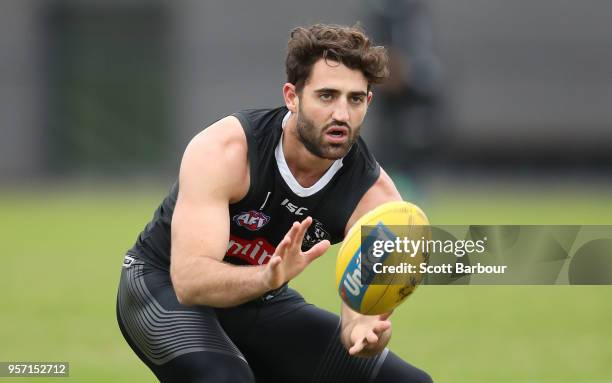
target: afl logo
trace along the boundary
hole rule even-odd
[[[233,222],[239,226],[243,227],[251,231],[256,231],[260,229],[268,223],[271,218],[259,211],[252,210],[248,212],[242,212],[238,214],[233,217]]]

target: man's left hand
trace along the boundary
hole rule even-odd
[[[372,316],[362,315],[356,315],[347,323],[342,326],[341,340],[351,356],[366,357],[370,357],[378,354],[383,351],[390,339],[391,335],[391,323],[388,319],[391,314],[391,312],[385,314]]]

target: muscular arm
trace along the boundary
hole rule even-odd
[[[363,196],[350,217],[345,228],[345,236],[355,223],[355,222],[365,214],[378,206],[387,202],[396,201],[401,201],[402,198],[391,179],[381,167],[379,177],[377,180]]]
[[[238,120],[233,117],[228,117],[214,124],[199,134],[190,142],[184,154],[179,175],[179,192],[172,220],[171,277],[179,302],[189,305],[199,304],[220,307],[234,306],[254,298],[269,290],[262,277],[264,266],[237,266],[221,262],[226,252],[229,236],[229,203],[236,201],[246,194],[249,186],[246,138]]]
[[[233,117],[228,117],[214,124],[194,138],[187,148],[182,161],[179,179],[179,191],[172,221],[172,238],[170,274],[179,303],[190,305],[205,305],[215,307],[232,307],[253,299],[270,290],[277,288],[297,275],[314,260],[323,254],[330,245],[329,241],[322,241],[305,252],[301,252],[301,245],[305,232],[313,221],[309,216],[301,222],[295,222],[277,246],[267,265],[255,266],[239,266],[223,263],[228,244],[230,229],[229,204],[241,200],[249,189],[249,173],[246,137],[238,120]]]
[[[342,329],[341,338],[343,343],[351,355],[368,356],[374,355],[382,351],[390,339],[391,333],[391,323],[387,320],[390,313],[379,316],[369,316],[363,315],[354,311],[342,301],[341,316]],[[391,179],[381,167],[381,173],[379,178],[374,184],[364,195],[360,201],[349,219],[345,231],[345,235],[359,218],[376,207],[384,203],[394,201],[398,201],[402,199]]]

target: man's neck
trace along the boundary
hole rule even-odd
[[[284,128],[283,141],[282,143],[285,160],[292,174],[301,186],[306,187],[310,187],[316,183],[325,173],[334,162],[334,160],[330,160],[318,157],[312,154],[303,144],[299,139],[297,131],[297,117],[293,113],[288,120]]]

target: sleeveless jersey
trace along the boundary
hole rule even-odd
[[[302,247],[304,251],[326,238],[333,244],[342,241],[347,222],[361,198],[379,177],[380,167],[361,138],[357,140],[345,157],[336,161],[312,187],[304,188],[295,179],[286,164],[282,148],[283,124],[289,113],[286,107],[273,109],[260,109],[244,110],[233,114],[240,122],[247,138],[250,179],[249,191],[241,201],[229,205],[230,219],[230,233],[224,261],[239,264],[259,265],[267,263],[273,254],[277,245],[289,230],[294,221],[301,221],[309,215],[314,221],[305,235]],[[179,186],[177,181],[156,211],[153,218],[139,236],[136,243],[128,253],[169,271],[170,259],[170,237],[171,221]]]

